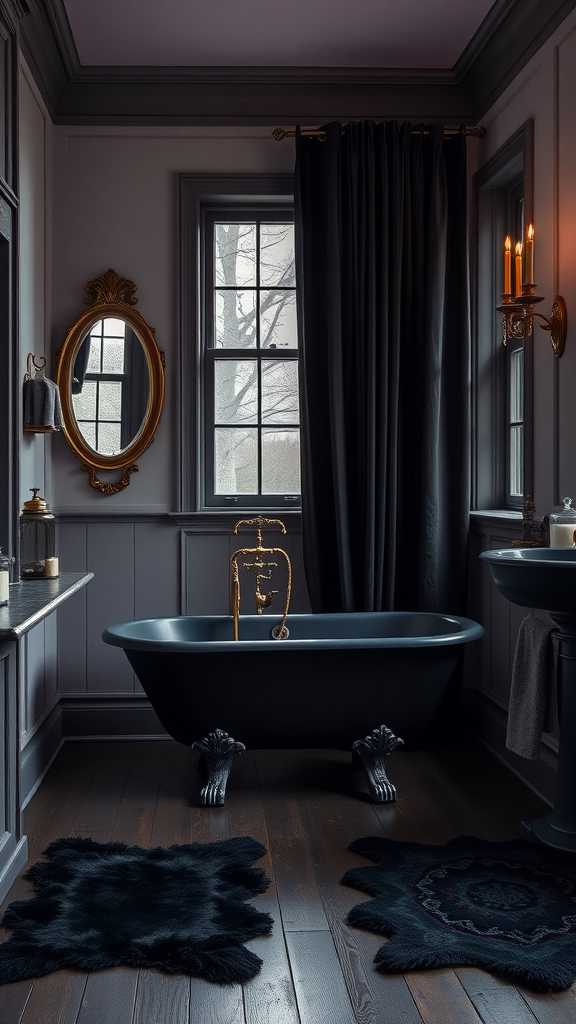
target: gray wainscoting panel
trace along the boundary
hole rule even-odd
[[[102,630],[111,623],[133,619],[135,604],[134,595],[135,579],[134,540],[135,524],[130,522],[110,523],[89,523],[87,542],[87,560],[89,566],[94,566],[95,576],[88,589],[87,618],[88,627],[87,646],[87,691],[93,693],[113,690],[134,691],[134,675],[122,651],[104,644],[101,639]]]
[[[57,613],[58,633],[58,661],[57,684],[59,693],[85,691],[87,687],[87,614],[88,587],[83,587],[73,599],[64,603]],[[58,529],[58,553],[62,572],[78,571],[83,572],[87,571],[87,524],[83,523],[60,521]],[[95,578],[91,581],[90,586],[96,583],[99,567],[94,566]]]
[[[180,614],[180,531],[171,520],[165,519],[158,522],[136,522],[134,543],[135,547],[135,618],[143,618],[162,616],[175,616]]]

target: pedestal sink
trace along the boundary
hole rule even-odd
[[[521,823],[522,833],[527,838],[561,850],[576,852],[576,548],[518,548],[482,552],[480,557],[488,563],[494,583],[503,596],[512,602],[528,608],[546,609],[556,625],[559,639],[558,662],[559,745],[556,791],[553,812],[547,817]]]

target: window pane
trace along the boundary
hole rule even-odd
[[[510,426],[510,496],[522,496],[523,492],[523,425]]]
[[[262,290],[260,294],[260,344],[262,348],[297,347],[296,304],[296,298],[295,291],[282,291]]]
[[[113,420],[120,421],[121,417],[122,397],[122,385],[120,382],[108,381],[99,381],[98,411],[98,420]]]
[[[283,224],[277,223],[261,224],[260,247],[260,285],[272,285],[295,286],[294,240],[294,223]]]
[[[103,325],[103,333],[104,337],[124,338],[125,334],[125,322],[119,318],[107,317],[102,321]]]
[[[99,423],[98,428],[98,453],[105,455],[113,455],[119,453],[121,449],[121,427],[120,423]]]
[[[108,338],[104,338],[102,343],[103,347],[102,356],[102,372],[105,374],[124,374],[124,339]]]
[[[231,291],[215,291],[215,297],[214,346],[224,348],[245,348],[256,347],[256,290]]]
[[[91,334],[89,342],[90,346],[86,372],[91,373],[97,373],[101,372],[101,341],[99,336],[95,336]]]
[[[95,422],[82,422],[80,425],[80,431],[87,444],[96,452],[96,426]]]
[[[215,233],[214,240],[215,282],[217,286],[229,286],[236,287],[246,285],[256,286],[256,223],[237,224],[215,223],[214,228]]]
[[[524,416],[523,375],[523,348],[514,349],[510,354],[510,421],[513,423],[522,421]]]
[[[256,428],[215,428],[215,476],[214,491],[219,494],[258,494],[258,473],[257,469],[258,457],[257,447],[258,443],[258,432]]]
[[[262,494],[300,493],[300,455],[299,430],[295,429],[281,430],[270,428],[262,428]]]
[[[73,394],[72,398],[74,413],[77,420],[96,420],[96,382],[92,381],[84,381],[82,391],[78,394]]]
[[[215,392],[215,422],[221,424],[258,423],[258,365],[256,360],[216,360],[214,366]]]
[[[295,359],[288,360],[262,360],[262,421],[268,423],[299,423],[298,386],[298,365]]]

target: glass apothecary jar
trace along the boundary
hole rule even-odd
[[[2,549],[0,546],[0,606],[8,605],[9,599],[10,570],[12,559],[2,553]]]
[[[576,528],[576,508],[572,507],[572,499],[566,496],[563,500],[563,507],[562,511],[551,513],[549,517],[550,531],[550,547],[566,547],[571,548],[575,546]]]
[[[35,497],[24,503],[20,519],[20,576],[22,580],[45,578],[53,573],[47,571],[47,561],[54,565],[55,547],[55,518],[46,501],[38,496],[38,488],[31,488]]]

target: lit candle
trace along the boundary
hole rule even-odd
[[[59,562],[57,557],[48,557],[45,562],[45,576],[53,578],[59,576]]]
[[[508,235],[505,240],[504,265],[504,294],[510,295],[512,291],[511,282],[511,240]]]
[[[515,295],[518,296],[522,294],[522,243],[518,242],[515,248]]]
[[[525,247],[526,284],[534,284],[534,228],[531,223],[528,228]]]

